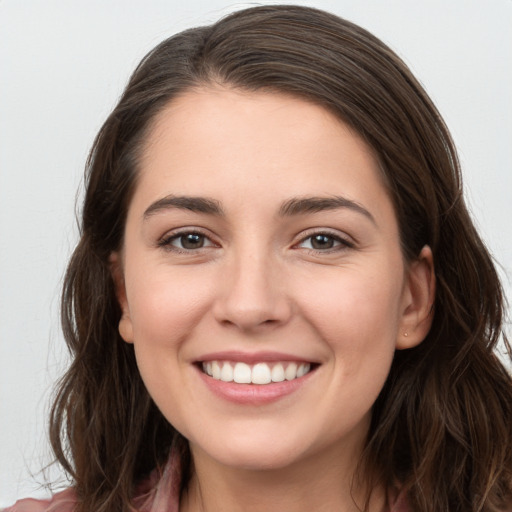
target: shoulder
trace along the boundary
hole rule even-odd
[[[28,498],[17,501],[14,505],[1,510],[1,512],[73,512],[77,503],[76,495],[73,489],[69,488],[56,494],[52,497],[48,499],[38,499]]]

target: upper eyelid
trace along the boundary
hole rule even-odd
[[[328,248],[323,249],[319,249],[307,247],[299,247],[303,244],[308,240],[314,237],[315,235],[306,236],[294,244],[293,248],[298,249],[302,249],[315,252],[322,253],[337,252],[341,250],[351,249],[355,247],[355,245],[352,241],[345,239],[341,237],[328,235],[326,235],[334,239],[334,241],[338,244]]]
[[[357,241],[354,237],[344,232],[331,228],[312,228],[303,231],[297,235],[294,245],[303,241],[313,236],[318,235],[324,235],[332,237],[341,241],[355,245]]]
[[[206,230],[202,228],[196,227],[183,227],[181,228],[177,228],[166,232],[165,234],[158,238],[157,243],[158,246],[162,246],[167,244],[176,239],[187,234],[198,234],[206,238],[214,245],[218,245],[218,242],[216,242],[214,237]]]
[[[168,238],[185,234],[194,233],[200,234],[210,238],[213,237],[207,229],[195,226],[182,226],[184,227],[175,228],[168,230],[160,237],[161,239]]]
[[[333,228],[321,227],[316,227],[304,230],[297,234],[294,238],[291,245],[295,246],[313,236],[321,234],[332,237],[348,245],[356,245],[358,242],[354,237],[346,233]],[[172,240],[189,233],[196,233],[206,237],[209,240],[215,245],[220,245],[218,238],[210,230],[196,226],[183,226],[165,232],[157,241],[158,246],[164,245]]]

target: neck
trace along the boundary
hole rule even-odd
[[[363,509],[368,489],[355,486],[354,473],[358,458],[353,458],[354,454],[334,453],[317,454],[313,457],[281,469],[244,469],[229,467],[218,463],[192,447],[194,466],[194,473],[180,504],[180,512],[240,512],[261,512],[271,510],[279,510],[285,512],[310,512],[314,510],[318,512],[358,512]],[[374,489],[371,494],[369,512],[382,512],[385,508],[385,493],[383,489]]]

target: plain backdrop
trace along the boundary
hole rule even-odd
[[[84,163],[93,138],[119,96],[132,70],[145,53],[167,36],[186,28],[212,22],[233,10],[252,5],[219,0],[0,0],[0,507],[22,496],[47,494],[41,468],[51,461],[46,436],[47,411],[52,385],[66,366],[66,354],[59,326],[59,293],[66,262],[76,241],[75,198],[80,187]],[[512,266],[512,0],[421,0],[319,0],[295,2],[323,8],[364,26],[390,45],[412,68],[444,116],[459,149],[465,177],[466,197],[484,238],[499,263],[509,298]],[[54,466],[46,476],[57,480],[62,476]]]

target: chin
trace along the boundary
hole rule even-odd
[[[233,452],[221,455],[222,459],[219,458],[219,462],[226,466],[251,471],[258,471],[281,470],[291,466],[301,458],[289,453],[281,453],[280,451],[255,449],[253,450],[246,450],[243,452]]]
[[[205,456],[225,466],[252,471],[275,470],[283,469],[292,465],[302,459],[305,455],[304,451],[290,443],[283,445],[283,441],[282,437],[273,439],[258,439],[253,437],[252,439],[238,439],[234,436],[228,439],[225,443],[216,443],[209,446],[210,443],[206,443],[200,446],[191,443],[191,450],[194,457],[200,457]]]

